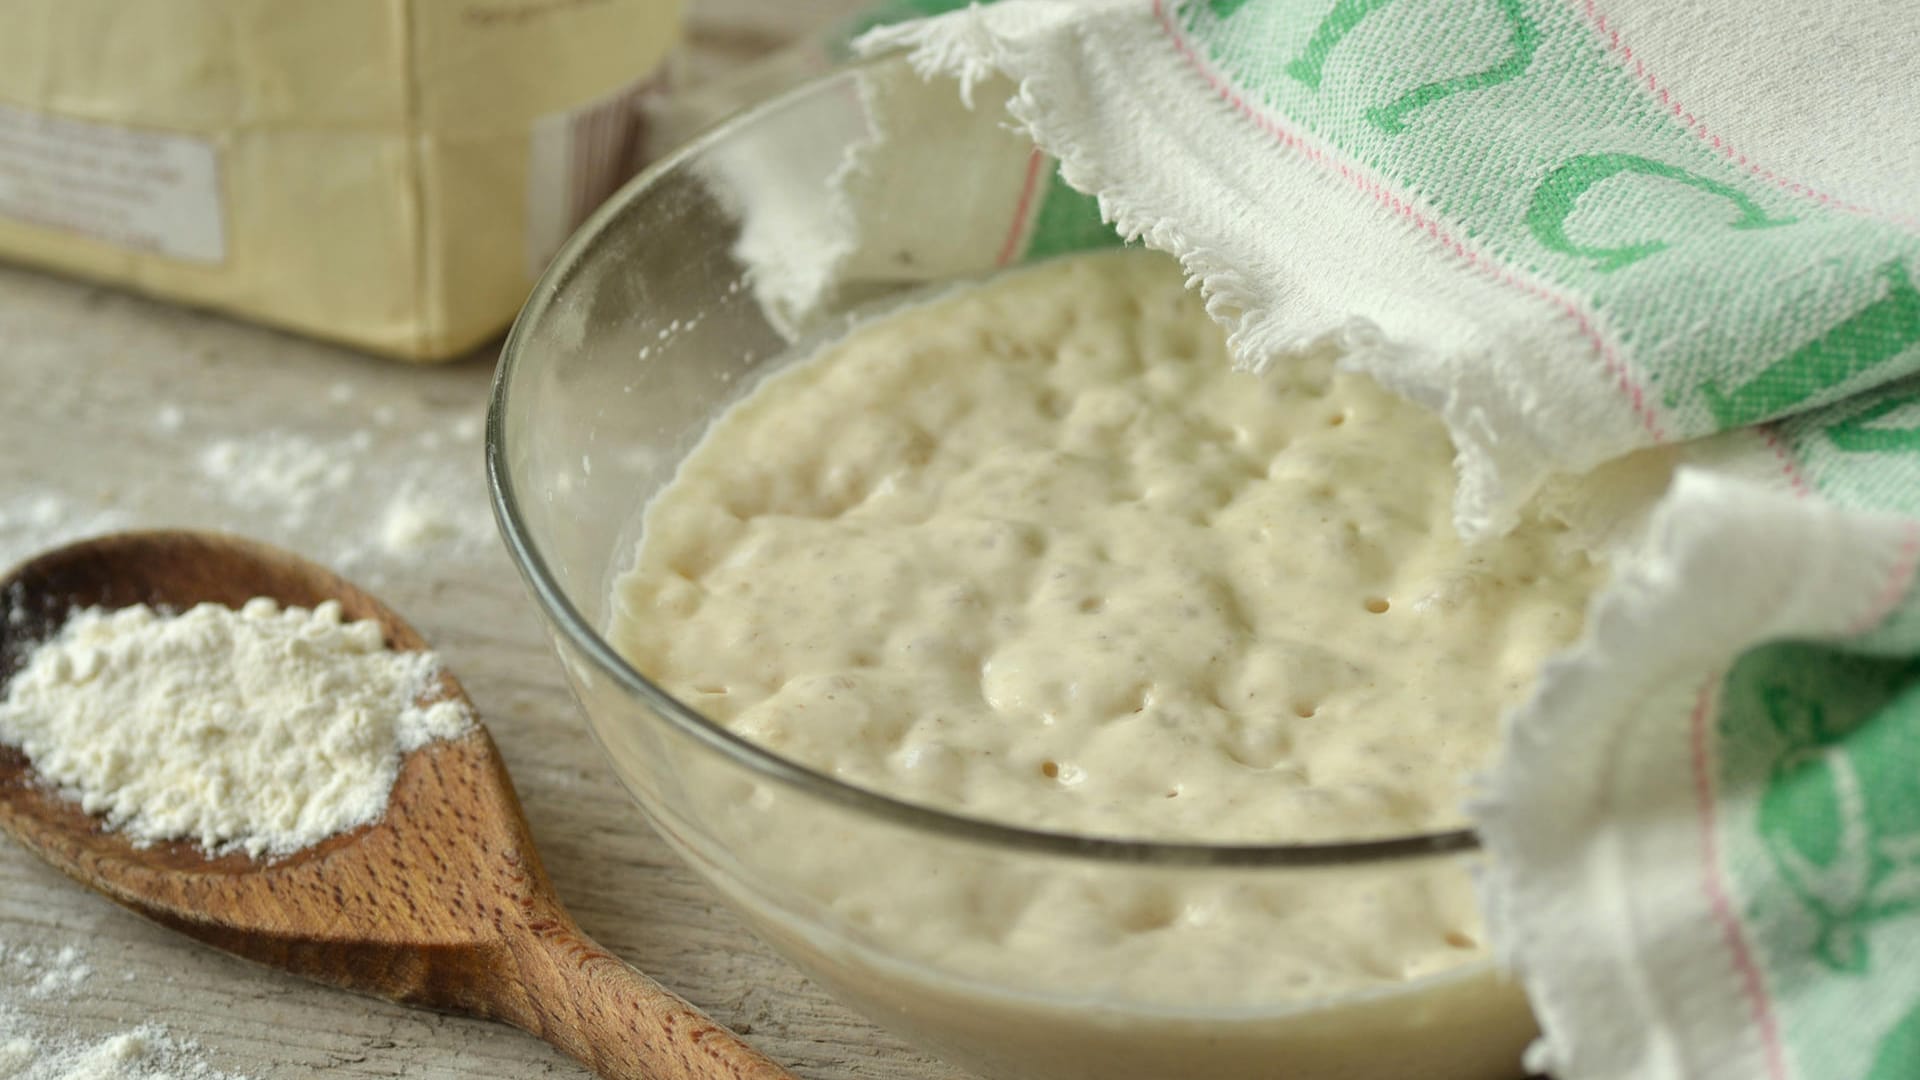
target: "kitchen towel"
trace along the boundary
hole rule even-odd
[[[1920,383],[1920,38],[1904,5],[1675,0],[1006,0],[869,33],[864,50],[904,48],[923,77],[957,77],[984,129],[1013,122],[1124,235],[1179,255],[1244,363],[1256,369],[1329,337],[1345,343],[1353,365],[1442,415],[1459,450],[1458,527],[1469,537],[1496,534],[1553,479],[1634,455],[1678,463],[1670,485],[1635,518],[1583,642],[1548,665],[1532,698],[1507,718],[1505,748],[1472,810],[1491,857],[1483,887],[1496,947],[1523,979],[1545,1033],[1530,1062],[1567,1080],[1912,1080],[1920,1075]]]

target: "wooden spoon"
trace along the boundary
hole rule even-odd
[[[505,767],[485,730],[477,726],[469,735],[416,750],[405,758],[383,819],[276,861],[256,861],[240,853],[212,859],[185,842],[138,848],[41,783],[21,751],[0,746],[0,826],[55,867],[132,910],[221,950],[330,985],[408,1004],[506,1021],[546,1040],[605,1077],[626,1080],[793,1080],[784,1070],[683,1000],[593,943],[566,913],[542,868]],[[324,569],[283,551],[237,538],[193,532],[136,532],[105,536],[41,555],[0,581],[0,689],[20,668],[34,645],[52,635],[74,607],[240,605],[257,595],[302,608],[337,599],[348,619],[377,618],[394,650],[424,650],[424,639],[381,602]],[[467,700],[450,674],[426,698]]]

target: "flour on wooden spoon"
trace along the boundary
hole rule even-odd
[[[335,601],[307,611],[259,598],[236,610],[208,603],[171,616],[142,605],[111,611],[94,608],[74,612],[57,636],[35,649],[0,699],[0,741],[24,749],[39,775],[138,843],[188,839],[214,855],[241,850],[254,857],[286,855],[381,816],[404,753],[435,739],[458,736],[473,723],[464,705],[451,701],[417,704],[440,670],[432,653],[389,651],[376,621],[345,622]]]

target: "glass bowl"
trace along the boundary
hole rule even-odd
[[[1227,847],[1052,834],[950,814],[862,790],[769,752],[710,722],[630,666],[602,636],[614,613],[614,582],[632,562],[643,507],[717,415],[759,374],[795,351],[792,311],[770,317],[754,250],[806,251],[818,238],[837,171],[869,139],[874,103],[913,81],[899,60],[884,60],[834,73],[734,119],[649,169],[606,204],[560,252],[511,331],[497,377],[487,431],[487,463],[498,520],[595,736],[652,825],[776,949],[852,1007],[947,1060],[998,1080],[1236,1078],[1486,1080],[1515,1076],[1535,1027],[1523,997],[1466,934],[1423,924],[1425,907],[1473,908],[1467,871],[1478,850],[1467,832],[1344,844]],[[815,296],[814,327],[885,298],[990,270],[1011,251],[1004,236],[954,237],[952,207],[1006,182],[1007,147],[948,154],[938,176],[897,185],[878,212],[893,257],[844,261],[864,269]],[[1372,939],[1411,929],[1433,936],[1433,956],[1409,969],[1374,948]],[[1316,956],[1343,970],[1377,968],[1369,985],[1327,975]],[[948,253],[938,260],[911,257],[920,248]]]

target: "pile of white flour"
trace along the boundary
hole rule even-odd
[[[236,610],[206,603],[177,616],[142,607],[77,610],[54,638],[35,649],[0,701],[0,741],[23,749],[43,777],[138,842],[186,839],[215,854],[241,850],[254,857],[284,855],[380,817],[404,753],[432,740],[459,736],[473,721],[458,702],[416,703],[440,671],[431,653],[390,651],[375,621],[344,622],[338,603],[284,609],[261,597]]]

